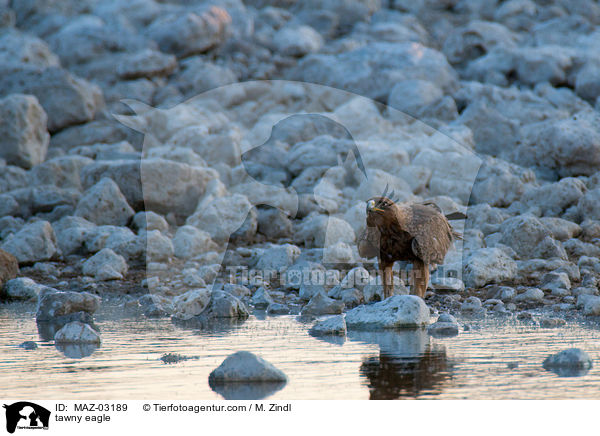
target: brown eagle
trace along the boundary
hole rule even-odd
[[[393,284],[392,267],[395,261],[408,261],[413,263],[411,294],[424,298],[429,278],[429,267],[443,263],[446,254],[455,239],[460,237],[449,224],[448,219],[458,219],[466,217],[459,212],[446,217],[434,203],[396,203],[393,199],[393,192],[386,198],[387,186],[382,196],[369,199],[366,205],[366,228],[359,238],[358,245],[359,254],[365,258],[378,257],[379,268],[383,278],[384,298],[393,295]]]

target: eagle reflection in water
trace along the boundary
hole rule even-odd
[[[390,342],[385,340],[383,345],[379,340],[380,350],[379,354],[364,358],[360,368],[360,373],[366,380],[370,393],[370,400],[387,400],[405,398],[413,398],[438,395],[442,392],[446,384],[452,379],[453,365],[447,355],[445,346],[429,342],[429,338],[417,347],[389,347]],[[415,332],[417,337],[423,334]],[[397,341],[395,345],[400,345]]]

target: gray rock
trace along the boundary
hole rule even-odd
[[[279,303],[271,303],[267,308],[267,314],[272,315],[285,315],[290,313],[290,308],[288,305]]]
[[[365,303],[376,301],[383,301],[384,297],[382,281],[381,277],[372,277],[367,285],[364,286],[363,291],[363,298]],[[394,295],[408,295],[409,291],[402,281],[399,276],[393,275],[394,289]]]
[[[178,319],[187,320],[195,316],[201,315],[203,311],[207,308],[211,300],[211,296],[212,292],[206,288],[202,288],[198,289],[192,289],[181,295],[177,296],[173,299],[173,316]]]
[[[459,335],[459,325],[455,317],[447,313],[443,313],[439,316],[437,321],[429,326],[427,330],[428,334],[434,337],[453,337]]]
[[[154,294],[146,294],[139,298],[138,302],[140,305],[145,316],[151,318],[158,318],[167,316],[173,312],[173,305],[171,300],[166,297]]]
[[[345,308],[351,308],[355,307],[359,305],[363,302],[363,293],[357,289],[352,288],[348,289],[341,290],[341,300],[344,304]]]
[[[545,291],[549,291],[554,295],[564,296],[570,294],[569,290],[571,289],[571,283],[568,276],[565,272],[551,272],[542,277],[542,282],[540,288]]]
[[[59,66],[60,62],[57,56],[51,51],[46,43],[41,39],[27,33],[22,33],[16,29],[3,29],[3,33],[0,37],[0,65],[28,64],[40,67]]]
[[[32,185],[53,185],[60,188],[71,188],[80,191],[82,190],[80,175],[81,169],[92,162],[90,158],[79,156],[71,156],[67,155],[50,159],[32,168],[30,172]]]
[[[88,189],[84,195],[80,199],[74,214],[98,225],[108,225],[125,226],[134,214],[134,210],[130,207],[125,198],[119,189],[118,185],[111,178],[103,178],[97,183]]]
[[[362,47],[336,55],[312,54],[305,57],[291,73],[292,79],[332,86],[372,98],[386,101],[390,91],[396,83],[405,80],[417,79],[426,80],[436,84],[446,91],[455,85],[455,74],[443,55],[435,50],[422,46],[417,43],[394,43],[377,42],[368,44]]]
[[[551,355],[544,360],[543,367],[548,370],[552,371],[563,377],[580,376],[585,375],[592,367],[592,360],[586,352],[577,348],[570,348],[553,355]]]
[[[276,240],[280,238],[288,238],[292,236],[292,224],[288,216],[278,209],[272,208],[266,209],[258,208],[257,222],[258,226],[257,229],[258,233],[265,235],[270,240]]]
[[[600,207],[598,203],[600,202],[600,187],[591,190],[586,193],[580,198],[577,206],[579,214],[583,219],[588,220],[600,220]]]
[[[25,341],[18,346],[26,350],[34,350],[38,348],[38,346],[36,342],[32,341]]]
[[[141,164],[138,160],[99,161],[85,167],[82,171],[81,176],[83,185],[86,189],[94,185],[104,177],[109,177],[116,183],[127,200],[128,204],[136,210],[144,209],[166,214],[174,210],[178,215],[187,216],[195,210],[198,201],[203,195],[209,181],[218,177],[216,171],[206,168],[199,168],[176,162],[160,159],[144,159]]]
[[[157,230],[163,233],[167,233],[169,229],[169,226],[166,220],[160,215],[154,212],[150,211],[142,211],[135,214],[133,218],[132,223],[133,227],[139,230],[146,231],[153,230]]]
[[[300,57],[319,50],[323,44],[323,39],[320,34],[315,31],[312,27],[304,25],[298,26],[286,26],[282,28],[273,35],[273,42],[276,50],[283,55],[288,56],[295,56]]]
[[[299,297],[301,300],[308,301],[316,295],[320,293],[325,294],[325,286],[316,284],[318,285],[304,284],[304,283],[300,285],[299,292]]]
[[[495,293],[493,297],[493,298],[502,300],[503,301],[509,301],[513,299],[516,295],[516,293],[515,289],[507,286],[500,286]]]
[[[480,312],[482,309],[482,304],[481,300],[477,297],[471,296],[472,297],[468,297],[462,304],[461,307],[461,311],[466,312]]]
[[[348,329],[365,330],[375,330],[401,328],[416,328],[429,325],[429,310],[423,301],[418,297],[410,295],[396,295],[378,303],[367,305],[359,306],[351,310],[346,313],[346,322]]]
[[[185,259],[190,258],[215,250],[217,246],[211,239],[210,234],[193,226],[185,225],[186,226],[179,227],[172,241],[174,249],[174,253],[176,257]]]
[[[265,360],[247,351],[238,351],[225,359],[220,366],[213,370],[209,376],[209,384],[229,383],[234,382],[238,383],[243,382],[286,382],[287,378],[284,373]]]
[[[565,320],[561,318],[551,317],[544,317],[540,319],[540,327],[545,328],[551,328],[560,327],[566,325],[566,321]]]
[[[343,312],[344,308],[344,303],[340,301],[329,298],[323,292],[317,292],[304,307],[301,312],[301,315],[306,315],[319,316],[329,314],[339,314]]]
[[[7,163],[20,166],[24,168],[30,168],[43,162],[46,156],[50,137],[47,130],[47,116],[36,98],[30,95],[12,94],[0,100],[0,158],[5,159]]]
[[[103,105],[103,99],[99,87],[77,77],[58,67],[50,67],[41,69],[36,67],[28,67],[26,68],[4,70],[0,78],[0,94],[15,93],[30,94],[35,95],[48,116],[47,127],[50,132],[56,131],[68,126],[88,121],[94,118],[97,112]]]
[[[577,304],[579,306],[581,301],[583,304],[583,314],[587,316],[596,316],[600,315],[600,297],[593,295],[587,295],[583,294],[578,297]]]
[[[550,234],[548,229],[541,223],[539,219],[532,215],[521,215],[508,219],[502,223],[501,228],[503,235],[501,242],[506,245],[513,248],[520,257],[525,259],[529,258],[531,254],[539,243]]]
[[[477,58],[491,51],[495,48],[500,47],[508,48],[516,46],[517,38],[511,31],[501,24],[497,23],[474,20],[469,22],[466,26],[455,29],[447,36],[443,46],[443,52],[451,63],[456,64],[460,64]]]
[[[166,54],[151,49],[147,49],[131,55],[124,56],[120,62],[116,66],[116,72],[121,78],[129,80],[144,77],[166,76],[173,72],[177,66],[177,61],[175,56]]]
[[[431,278],[430,287],[434,290],[439,290],[457,292],[459,293],[464,291],[465,287],[464,283],[461,279],[454,277],[442,277],[436,276]]]
[[[319,336],[334,335],[345,336],[347,331],[346,324],[345,320],[343,315],[336,315],[320,321],[316,322],[309,330],[309,334],[313,336]]]
[[[575,90],[578,96],[592,103],[600,96],[600,76],[598,73],[599,66],[598,62],[588,61],[583,68],[580,69],[576,75],[575,80]]]
[[[263,287],[259,287],[252,297],[251,301],[254,306],[259,309],[265,309],[273,303],[273,299],[266,288]]]
[[[279,271],[287,268],[293,264],[300,255],[300,248],[291,244],[285,244],[280,246],[272,245],[261,254],[256,266],[257,269],[264,270]]]
[[[39,294],[45,286],[37,283],[33,280],[25,277],[11,279],[6,282],[2,293],[9,299],[16,300],[37,300]]]
[[[541,289],[535,288],[530,288],[522,293],[517,295],[514,299],[515,302],[526,302],[530,303],[541,302],[544,297],[544,293]]]
[[[8,280],[15,279],[19,272],[19,268],[18,261],[15,256],[1,249],[0,250],[0,291]]]
[[[509,257],[500,248],[482,248],[471,253],[467,260],[464,270],[464,278],[466,286],[476,288],[478,288],[490,283],[496,283],[512,279],[516,276],[517,270],[517,265],[515,261]]]
[[[536,166],[545,170],[555,172],[561,177],[583,175],[590,175],[596,172],[600,162],[600,136],[597,117],[579,113],[569,119],[544,121],[537,123],[528,124],[521,129],[522,135],[520,143],[515,149],[513,160],[525,166]]]
[[[121,280],[128,271],[128,266],[126,260],[109,248],[104,248],[84,262],[82,270],[83,274],[90,276],[102,281],[107,280]]]
[[[552,217],[541,217],[540,220],[544,226],[548,228],[553,238],[559,241],[564,241],[573,238],[577,237],[581,234],[582,230],[581,226],[573,222],[565,220],[560,218]]]
[[[68,216],[62,218],[53,224],[53,229],[54,229],[58,245],[63,255],[69,255],[77,252],[83,250],[84,244],[90,234],[96,226],[92,223],[80,217]]]
[[[569,256],[574,258],[578,258],[582,256],[593,257],[600,257],[600,248],[594,244],[584,242],[578,239],[569,239],[563,244],[565,249]]]
[[[85,292],[61,291],[52,290],[51,288],[45,288],[39,294],[36,317],[37,321],[51,321],[55,318],[79,312],[84,312],[92,314],[99,308],[101,300],[98,296]]]
[[[201,201],[196,212],[187,219],[186,224],[194,226],[202,230],[207,232],[216,243],[220,243],[224,242],[239,229],[248,217],[251,221],[244,235],[250,237],[256,233],[257,224],[256,219],[256,214],[249,214],[253,206],[244,195],[234,194],[232,196],[220,197],[206,203]]]
[[[300,242],[303,242],[309,247],[313,247],[324,248],[335,244],[339,242],[343,242],[349,244],[353,244],[355,240],[355,234],[351,226],[343,219],[316,214],[311,214],[303,220],[298,227],[294,238]]]
[[[388,99],[388,105],[409,115],[418,119],[422,118],[426,113],[428,107],[439,102],[443,96],[442,90],[435,84],[427,81],[416,79],[399,82],[393,87]]]
[[[249,315],[249,312],[245,305],[237,297],[222,291],[213,291],[209,306],[200,316],[210,319],[211,318],[220,318],[247,319]]]
[[[566,177],[557,182],[546,184],[539,187],[526,190],[521,199],[523,203],[530,207],[539,209],[542,215],[547,216],[557,216],[562,215],[572,206],[577,205],[586,190],[585,184],[581,180],[571,177]],[[553,222],[543,218],[539,220],[544,223],[548,223],[550,227],[546,226],[551,230],[558,225],[565,226],[557,221]]]
[[[53,259],[59,253],[55,234],[53,229],[49,222],[45,221],[37,221],[25,225],[16,233],[5,239],[1,247],[4,250],[10,253],[16,257],[20,264],[24,264]]]
[[[555,240],[552,237],[548,236],[541,241],[540,241],[531,253],[531,258],[538,258],[547,259],[558,258],[564,260],[568,260],[568,256],[566,250],[560,242]]]
[[[87,324],[76,321],[68,323],[59,330],[54,337],[55,343],[91,343],[98,344],[101,342],[100,335],[91,327]]]
[[[162,51],[175,54],[180,57],[185,57],[193,54],[202,53],[221,44],[228,38],[231,21],[230,15],[223,9],[216,6],[208,6],[196,12],[188,12],[182,11],[160,16],[147,28],[147,34],[151,39],[155,40]]]
[[[362,291],[369,282],[371,278],[369,272],[365,268],[361,267],[352,268],[342,280],[340,284],[341,288],[354,288]]]
[[[170,238],[164,235],[159,230],[149,230],[151,231],[140,232],[138,238],[142,245],[145,243],[146,259],[150,262],[167,262],[174,256],[174,249],[173,244]]]

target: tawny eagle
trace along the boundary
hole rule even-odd
[[[456,238],[461,238],[449,224],[448,219],[458,219],[466,217],[459,212],[446,217],[434,203],[396,203],[393,199],[393,192],[386,198],[387,186],[382,196],[370,198],[366,205],[366,228],[359,238],[358,245],[359,254],[365,258],[378,257],[379,269],[383,279],[384,297],[387,298],[393,294],[393,281],[392,268],[395,261],[408,261],[413,263],[411,294],[424,298],[428,283],[430,266],[443,263],[446,254]]]

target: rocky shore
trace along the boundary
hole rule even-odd
[[[253,313],[300,315],[311,320],[322,315],[347,315],[315,328],[313,334],[336,333],[378,321],[374,329],[429,324],[429,316],[447,312],[459,317],[505,316],[559,328],[562,321],[600,317],[600,4],[591,0],[0,1],[0,293],[3,301],[26,300],[38,305],[37,318],[48,338],[68,342],[100,342],[92,315],[104,299],[122,295],[123,305],[145,317],[172,317],[174,322],[201,326],[223,319],[241,322]],[[386,185],[404,201],[433,201],[446,213],[462,211],[469,217],[453,223],[463,237],[433,274],[424,305],[412,302],[411,296],[370,304],[382,299],[373,259],[362,259],[356,249],[356,237],[365,224],[365,200],[381,193]],[[445,313],[431,332],[458,332],[456,318]],[[398,294],[408,294],[410,285],[397,264],[396,290]],[[384,315],[404,311],[405,319]]]

